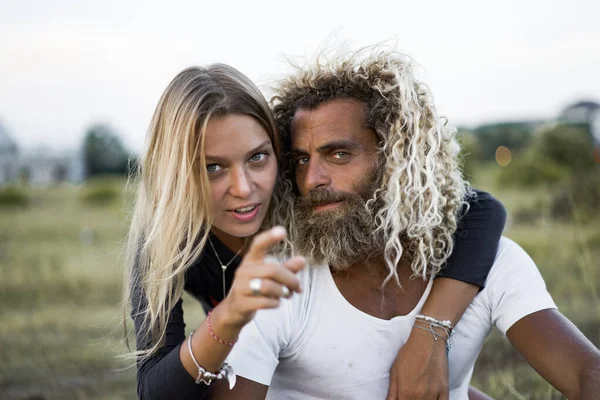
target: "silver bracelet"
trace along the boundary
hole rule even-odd
[[[203,383],[206,385],[211,385],[213,381],[217,380],[226,379],[228,380],[230,390],[235,386],[236,380],[236,376],[234,371],[230,364],[224,362],[218,373],[213,373],[200,366],[193,353],[191,344],[194,331],[193,330],[190,334],[188,341],[188,349],[191,357],[198,370],[198,376],[195,381],[196,384]]]
[[[450,349],[451,348],[450,337],[446,338],[445,338],[434,330],[433,328],[434,328],[432,324],[431,323],[429,329],[424,327],[421,327],[417,325],[413,325],[413,328],[416,328],[431,332],[433,336],[433,338],[436,342],[438,339],[438,337],[445,341],[446,349],[446,353],[448,357]]]
[[[424,321],[430,324],[443,329],[447,332],[449,336],[451,336],[453,332],[454,328],[452,322],[449,320],[438,320],[434,318],[420,314],[416,314],[416,319],[419,319]]]

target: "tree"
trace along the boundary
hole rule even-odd
[[[505,123],[500,123],[483,125],[473,130],[478,140],[482,158],[490,161],[495,159],[495,155],[496,149],[500,146],[504,146],[508,148],[513,152],[526,148],[530,144],[536,124],[535,122],[509,122]]]
[[[595,167],[593,140],[587,125],[567,124],[561,124],[541,132],[534,147],[542,156],[552,160],[557,164],[569,170],[572,174],[583,171],[588,171]]]
[[[108,126],[104,124],[95,124],[88,129],[85,135],[83,148],[86,173],[88,177],[107,174],[117,174],[122,175],[126,174],[129,157],[129,154],[118,135]]]

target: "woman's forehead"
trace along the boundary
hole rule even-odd
[[[255,118],[245,115],[232,114],[230,115],[222,116],[211,118],[208,123],[206,128],[204,142],[204,151],[207,158],[210,156],[219,157],[231,157],[237,155],[244,155],[249,151],[261,146],[267,142],[271,144],[270,138],[267,132]]]

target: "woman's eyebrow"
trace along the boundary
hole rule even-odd
[[[250,156],[254,154],[265,147],[271,145],[271,141],[272,140],[268,139],[263,142],[257,146],[250,150],[245,154],[246,156]],[[217,156],[206,154],[205,157],[206,160],[210,160],[212,162],[225,162],[226,160],[225,158],[218,156]]]

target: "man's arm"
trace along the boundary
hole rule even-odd
[[[507,332],[507,336],[516,349],[524,356],[532,367],[545,379],[569,399],[591,399],[596,398],[600,392],[600,351],[564,316],[556,309],[548,309],[531,314],[517,321]]]
[[[390,388],[386,399],[437,399],[444,400],[449,398],[448,367],[448,360],[446,352],[446,343],[442,340],[433,341],[431,332],[419,329],[413,329],[406,344],[401,348],[392,367],[390,374]],[[472,284],[448,278],[437,278],[421,313],[442,320],[451,320],[454,326],[458,322],[470,303],[479,291],[479,287]]]
[[[487,394],[472,386],[470,386],[468,392],[468,396],[469,400],[494,400],[493,398],[487,395]]]
[[[266,397],[268,386],[260,384],[251,380],[238,376],[235,387],[230,391],[226,381],[219,381],[214,384],[209,397],[210,400],[264,400]]]
[[[455,246],[446,266],[440,273],[436,279],[431,292],[421,311],[422,314],[441,320],[449,320],[456,325],[471,302],[483,286],[494,262],[502,232],[506,221],[506,210],[500,202],[488,193],[477,191],[477,197],[468,197],[470,208],[461,220],[454,236]],[[445,344],[442,340],[434,341],[430,332],[414,328],[405,344],[400,350],[390,373],[390,386],[387,399],[445,399],[449,398],[448,365]]]

